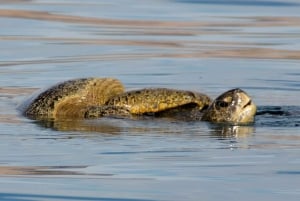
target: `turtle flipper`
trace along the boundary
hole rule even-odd
[[[132,114],[140,115],[152,113],[156,113],[175,108],[175,109],[180,107],[184,105],[189,105],[191,104],[197,106],[198,110],[201,110],[205,108],[209,105],[211,101],[209,97],[204,94],[199,93],[185,90],[180,90],[164,88],[147,88],[143,89],[130,91],[125,92],[115,96],[108,100],[108,102],[104,105],[118,106],[127,108],[130,112]]]

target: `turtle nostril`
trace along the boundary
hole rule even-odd
[[[252,103],[252,101],[250,100],[247,102],[248,103],[244,105],[243,108],[247,108],[246,107],[251,105]]]

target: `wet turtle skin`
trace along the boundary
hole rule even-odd
[[[170,118],[178,120],[193,121],[197,120],[222,123],[239,124],[247,124],[253,122],[256,112],[256,106],[246,92],[238,88],[227,91],[222,94],[211,103],[210,98],[203,94],[194,92],[161,88],[156,89],[145,89],[126,92],[109,99],[105,106],[95,107],[90,107],[86,114],[86,117],[91,118],[95,118],[104,116],[121,117],[128,117],[132,118],[138,115],[151,115],[155,117],[159,117]]]
[[[215,99],[203,114],[201,120],[205,121],[216,122],[223,122],[234,124],[238,123],[239,124],[244,124],[253,123],[254,119],[257,109],[256,105],[253,102],[248,94],[244,91],[238,88],[236,88],[225,92]]]

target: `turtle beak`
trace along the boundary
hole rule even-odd
[[[209,107],[206,113],[204,114],[202,119],[207,121],[218,122],[241,123],[250,123],[254,121],[254,116],[256,113],[256,107],[248,94],[242,90],[238,88],[227,91],[222,94],[213,102],[212,107]]]
[[[234,122],[239,123],[244,123],[253,122],[254,120],[254,116],[256,113],[256,106],[253,102],[251,98],[246,92],[239,88],[238,88],[231,90],[233,99],[232,110],[232,119],[235,119]]]
[[[240,116],[239,120],[238,121],[242,123],[251,122],[255,121],[254,120],[254,117],[256,113],[256,106],[251,99],[247,94],[247,93],[241,90],[239,93],[241,102],[240,108],[241,107],[239,116]]]

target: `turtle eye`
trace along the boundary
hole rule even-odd
[[[218,107],[225,108],[223,107],[228,107],[229,105],[229,103],[224,101],[218,101],[217,103],[216,101],[216,106]]]

